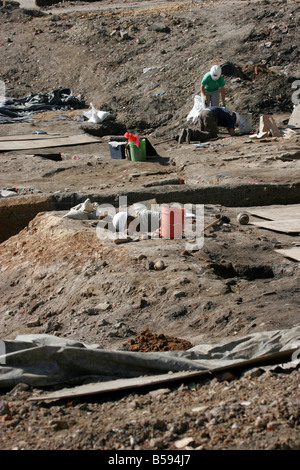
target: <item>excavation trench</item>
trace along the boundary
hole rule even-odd
[[[94,193],[58,193],[47,195],[34,195],[0,198],[0,244],[25,228],[38,213],[48,211],[66,211],[83,202],[88,198],[93,202],[103,205],[111,204],[118,209],[121,197],[126,199],[128,206],[135,203],[155,198],[158,204],[169,204],[173,203],[190,204],[214,204],[229,207],[241,207],[262,206],[278,204],[295,204],[299,202],[300,194],[300,183],[292,184],[257,184],[206,186],[199,188],[177,185],[158,187],[152,187],[151,190],[144,189],[122,192],[108,192],[100,194]]]

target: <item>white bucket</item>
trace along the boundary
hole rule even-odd
[[[241,114],[240,117],[238,125],[239,127],[239,131],[244,134],[247,134],[251,132],[252,128],[252,114]]]

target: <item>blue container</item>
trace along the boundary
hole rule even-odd
[[[109,141],[110,152],[111,158],[116,159],[124,159],[126,158],[125,153],[125,147],[126,143],[125,142],[121,142],[114,141],[110,142]]]

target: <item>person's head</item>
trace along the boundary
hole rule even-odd
[[[218,65],[214,65],[211,67],[210,74],[213,80],[218,80],[220,78],[221,74],[221,67]]]
[[[135,219],[134,217],[130,215],[126,212],[118,212],[113,218],[112,223],[117,232],[124,232],[128,227],[131,221]]]
[[[231,114],[235,124],[235,126],[237,126],[239,122],[239,115],[238,113],[233,111]]]

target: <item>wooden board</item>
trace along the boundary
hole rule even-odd
[[[295,234],[300,233],[300,218],[298,219],[285,219],[271,220],[273,221],[264,220],[257,222],[250,222],[249,224],[257,226],[261,228],[269,229],[278,232],[287,233],[291,233]]]
[[[93,143],[97,143],[101,141],[93,136],[91,136],[84,134],[74,135],[66,137],[60,137],[45,139],[25,140],[0,142],[0,151],[26,150],[45,148],[54,147],[61,147],[75,145]]]
[[[110,392],[129,389],[144,386],[157,385],[174,380],[191,378],[199,375],[199,371],[197,372],[182,372],[170,374],[164,374],[152,376],[120,379],[104,382],[99,382],[76,386],[72,388],[67,388],[50,393],[46,395],[29,398],[29,400],[49,400],[78,396],[90,395]]]
[[[68,137],[63,135],[56,133],[58,134],[40,134],[34,133],[36,134],[24,134],[0,136],[0,142],[20,141],[21,140],[33,140],[54,138],[61,137]]]
[[[295,248],[285,249],[280,249],[274,250],[277,252],[288,258],[291,258],[297,261],[300,261],[300,247],[293,247]]]
[[[297,219],[300,219],[300,204],[292,204],[294,205],[289,205],[267,206],[247,209],[247,212],[252,215],[266,219],[271,220]]]

